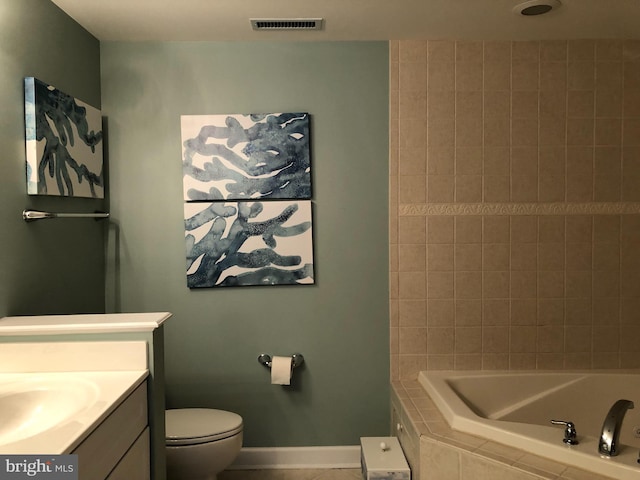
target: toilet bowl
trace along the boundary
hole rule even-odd
[[[242,417],[234,413],[221,410],[201,408],[188,408],[165,410],[166,430],[166,446],[167,480],[215,480],[217,475],[231,464],[239,453],[242,446],[243,426]]]

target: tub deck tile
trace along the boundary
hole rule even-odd
[[[483,466],[493,464],[502,472],[506,467],[511,469],[510,473],[500,479],[511,480],[529,479],[534,480],[612,480],[611,478],[585,471],[527,453],[521,450],[451,429],[438,409],[428,408],[434,403],[417,381],[404,381],[392,383],[392,403],[400,407],[403,416],[410,424],[406,426],[406,432],[415,437],[410,440],[420,447],[419,457],[424,457],[423,447],[427,451],[435,445],[439,445],[443,448],[452,448],[458,451],[460,459],[477,458]],[[469,476],[460,470],[460,477],[450,477],[456,480],[481,480],[474,475]],[[418,470],[415,480],[421,480]],[[468,465],[477,461],[465,461]]]

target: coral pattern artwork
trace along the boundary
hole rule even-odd
[[[183,156],[184,201],[260,200],[265,199],[311,199],[311,176],[309,146],[309,115],[305,113],[268,113],[270,114],[186,115],[181,117]]]
[[[27,176],[27,191],[29,195],[43,195],[96,198],[104,198],[103,147],[102,116],[99,110],[33,77],[25,77],[26,172]]]
[[[281,285],[314,284],[311,201],[244,201],[240,202],[186,202],[184,207],[187,271],[187,283],[189,288],[260,285]]]

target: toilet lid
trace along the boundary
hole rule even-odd
[[[234,435],[243,430],[242,417],[234,413],[221,410],[201,408],[190,408],[186,409],[171,409],[165,411],[166,431],[166,445],[184,445],[204,443],[223,439]]]

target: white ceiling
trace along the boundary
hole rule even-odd
[[[51,0],[101,41],[262,41],[277,40],[300,41],[418,39],[473,39],[490,40],[501,39],[524,40],[590,38],[640,38],[640,0],[565,0],[559,9],[538,17],[525,17],[514,14],[511,9],[523,0]],[[325,27],[322,31],[252,31],[249,18],[295,18],[324,17]]]

